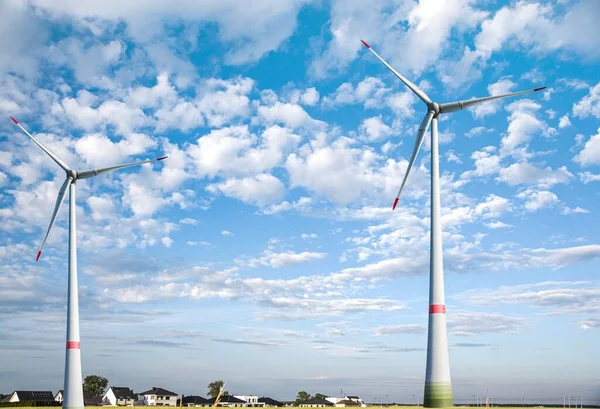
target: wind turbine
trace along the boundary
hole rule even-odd
[[[166,159],[167,156],[154,159],[95,169],[79,171],[70,168],[64,161],[34,138],[15,118],[11,117],[12,121],[66,172],[66,178],[59,192],[49,226],[36,257],[36,262],[40,258],[44,245],[54,224],[67,192],[69,189],[69,239],[68,262],[68,290],[66,344],[63,409],[84,409],[82,378],[79,321],[78,294],[77,266],[76,231],[76,195],[75,185],[77,180],[85,179],[124,168]]]
[[[428,340],[425,385],[423,407],[444,408],[453,407],[453,398],[450,374],[446,323],[442,250],[442,240],[440,202],[439,176],[438,129],[438,115],[450,113],[474,106],[489,101],[522,95],[532,92],[541,91],[547,87],[542,87],[518,92],[439,104],[431,100],[427,94],[413,83],[398,72],[374,51],[365,41],[361,40],[364,46],[368,49],[419,98],[425,103],[427,110],[418,130],[417,137],[409,163],[401,185],[393,204],[392,211],[396,208],[399,198],[423,141],[426,132],[431,124],[431,179],[430,274]]]

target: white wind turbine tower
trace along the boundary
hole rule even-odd
[[[61,159],[38,141],[15,119],[11,117],[12,121],[66,172],[66,178],[59,192],[49,225],[36,257],[36,262],[40,258],[42,250],[66,195],[67,189],[69,190],[69,239],[68,262],[68,290],[67,313],[66,346],[63,409],[84,409],[80,344],[77,269],[76,232],[76,206],[75,185],[77,180],[85,179],[124,168],[151,162],[165,160],[167,156],[149,160],[130,163],[103,168],[80,171],[73,170]]]
[[[360,41],[397,77],[415,94],[427,105],[427,112],[418,130],[417,137],[409,163],[400,188],[393,204],[395,210],[401,193],[430,124],[431,126],[431,182],[430,273],[428,339],[426,372],[423,407],[444,408],[453,407],[453,398],[449,364],[447,333],[446,324],[442,248],[442,241],[439,176],[438,131],[438,116],[471,107],[489,101],[521,95],[542,90],[546,87],[506,94],[440,104],[433,102],[425,92],[395,70],[364,41]]]

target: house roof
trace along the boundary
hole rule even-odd
[[[5,396],[1,399],[0,398],[0,402],[9,402],[10,399],[12,395],[10,394]]]
[[[341,404],[353,406],[359,406],[359,403],[353,400],[349,399],[345,399],[340,401],[339,401],[335,404]]]
[[[360,399],[359,396],[354,396],[350,395],[345,397],[349,398],[347,399]]]
[[[184,395],[182,404],[191,404],[189,403],[196,404],[205,404],[212,403],[210,399],[207,399],[201,396],[195,395],[188,395],[190,396],[185,396]]]
[[[219,401],[219,402],[228,403],[247,403],[247,402],[232,395],[222,395]],[[216,398],[215,396],[214,398],[210,398],[209,401],[210,403],[214,403]]]
[[[36,401],[40,402],[49,401],[54,401],[54,394],[50,391],[13,391],[17,394],[19,401]]]
[[[258,402],[263,403],[274,406],[282,406],[285,405],[281,402],[276,400],[269,397],[260,397],[258,400]]]
[[[114,394],[117,399],[137,399],[137,395],[130,388],[126,387],[113,387],[109,388],[109,390],[113,389],[112,390]]]
[[[89,392],[85,390],[83,390],[83,394],[84,404],[86,406],[101,406],[102,404],[102,397],[100,396],[94,396]]]
[[[325,399],[319,398],[313,398],[300,402],[300,404],[316,404],[329,406],[333,406],[334,404],[331,402]]]
[[[162,388],[153,386],[150,390],[140,393],[140,395],[152,395],[171,396],[179,396],[175,393]]]

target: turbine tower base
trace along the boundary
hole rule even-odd
[[[453,395],[451,382],[432,382],[425,384],[423,407],[428,408],[453,408]]]

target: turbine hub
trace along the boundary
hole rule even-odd
[[[76,171],[71,169],[67,171],[67,176],[72,178],[74,182],[77,178],[77,173]]]
[[[434,112],[434,118],[437,118],[440,112],[440,106],[439,104],[435,102],[430,102],[432,103],[428,104],[428,108],[429,110]]]

